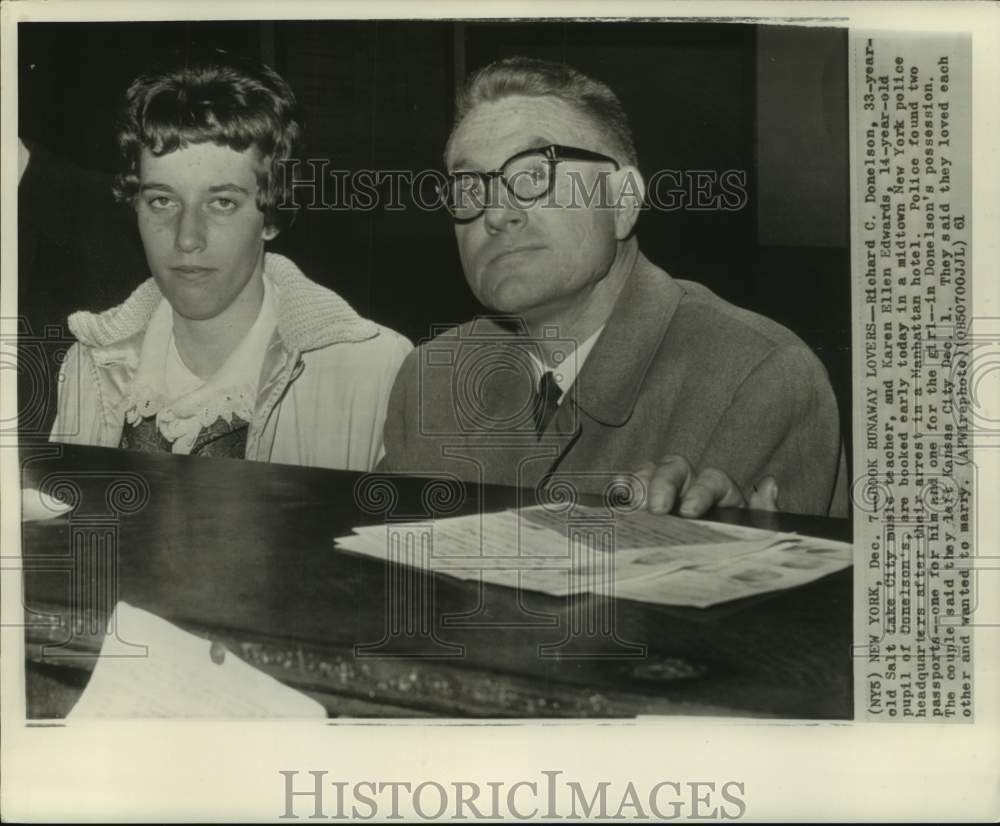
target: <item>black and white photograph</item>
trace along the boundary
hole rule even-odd
[[[989,545],[1000,345],[1000,305],[974,275],[973,216],[974,49],[966,20],[917,33],[851,22],[843,4],[811,4],[813,18],[673,15],[644,19],[370,11],[246,12],[227,2],[148,13],[49,14],[29,1],[4,18],[4,237],[3,285],[4,720],[8,777],[0,802],[16,820],[64,818],[78,800],[86,819],[714,819],[876,817],[885,807],[841,800],[822,810],[788,804],[777,791],[804,769],[798,749],[818,760],[875,760],[852,736],[905,751],[905,730],[947,749],[978,748],[983,794],[962,816],[996,815],[997,748],[981,745],[996,679],[976,676],[997,651]],[[45,804],[10,791],[61,737],[90,767]],[[150,784],[144,809],[86,784],[104,754],[117,767],[136,741],[142,756],[129,770]],[[155,779],[158,765],[197,781],[183,802]],[[849,790],[857,765],[832,782]]]

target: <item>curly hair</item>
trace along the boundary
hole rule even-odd
[[[158,157],[194,144],[209,142],[241,152],[253,147],[259,156],[257,204],[268,225],[280,229],[289,226],[295,215],[290,183],[281,167],[285,161],[299,156],[303,131],[299,106],[288,83],[264,63],[218,50],[189,52],[135,78],[126,91],[115,129],[120,165],[114,180],[114,194],[118,200],[131,203],[139,191],[139,164],[144,148]]]

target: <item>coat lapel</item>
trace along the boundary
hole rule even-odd
[[[640,254],[601,335],[583,366],[574,385],[578,405],[586,415],[608,426],[621,426],[630,418],[646,375],[660,347],[670,322],[684,294],[684,288]]]
[[[483,370],[490,375],[478,390],[463,379],[469,372],[459,354],[453,389],[454,408],[467,434],[459,451],[475,463],[489,467],[488,479],[505,485],[536,486],[561,465],[586,430],[588,417],[606,426],[621,427],[632,415],[641,387],[685,290],[675,281],[640,254],[603,330],[575,381],[541,438],[535,438],[532,411],[535,389],[523,369],[513,369],[525,361],[514,352],[517,346],[512,335],[506,361],[510,369]],[[469,341],[482,331],[495,338],[504,338],[511,334],[490,319],[478,317],[470,328]]]

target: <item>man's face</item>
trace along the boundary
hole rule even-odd
[[[554,195],[518,208],[499,181],[486,201],[489,206],[481,216],[467,223],[456,223],[456,235],[465,276],[474,294],[486,307],[532,319],[585,298],[588,288],[607,275],[617,249],[613,209],[582,206],[579,193],[574,206],[570,170],[591,190],[598,175],[608,175],[610,165],[567,160],[558,162]],[[557,98],[513,96],[481,104],[468,114],[454,134],[447,156],[448,171],[492,171],[516,153],[529,148],[557,144],[606,153],[598,132],[588,118]]]
[[[140,233],[151,272],[161,290],[177,314],[193,321],[218,317],[237,300],[251,282],[262,277],[263,244],[277,233],[265,227],[264,218],[256,203],[258,161],[253,148],[242,152],[210,143],[200,143],[157,157],[145,149],[140,162],[140,188],[136,206]]]

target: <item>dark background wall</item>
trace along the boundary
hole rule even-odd
[[[849,422],[850,371],[846,32],[839,30],[706,24],[543,22],[304,21],[292,22],[21,24],[19,36],[20,88],[19,132],[87,169],[110,170],[113,164],[112,117],[125,84],[158,53],[196,42],[261,57],[289,80],[306,109],[309,157],[328,159],[335,169],[438,169],[450,125],[455,88],[464,74],[500,56],[520,54],[563,60],[609,83],[618,93],[631,117],[643,172],[648,176],[660,169],[746,172],[749,201],[740,211],[650,210],[641,217],[637,234],[647,256],[676,276],[701,281],[725,298],[779,320],[802,336],[826,363],[842,406],[842,421]],[[480,310],[464,283],[449,221],[443,212],[409,210],[305,211],[272,247],[293,257],[310,277],[337,290],[363,313],[418,340],[431,325],[458,322]]]

